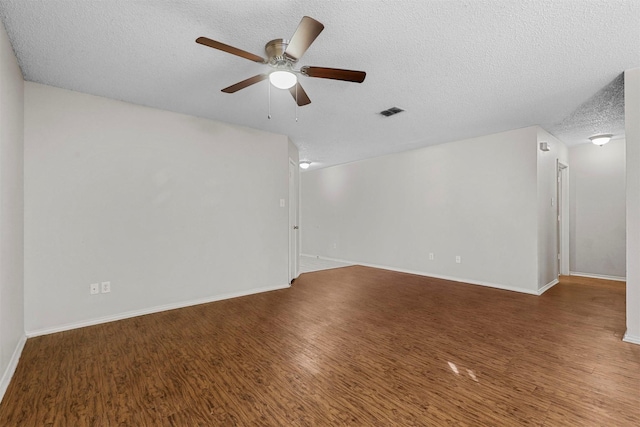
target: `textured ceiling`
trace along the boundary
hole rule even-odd
[[[299,148],[301,158],[313,161],[319,167],[536,124],[540,125],[571,145],[584,142],[593,133],[623,133],[622,71],[640,66],[640,1],[634,0],[497,0],[365,1],[310,0],[234,1],[202,0],[185,1],[81,0],[0,0],[0,12],[26,80],[288,135]],[[268,82],[262,82],[231,95],[219,90],[263,71],[268,67],[194,43],[202,35],[262,56],[265,42],[275,38],[290,38],[304,14],[321,21],[326,27],[298,64],[364,70],[368,75],[363,84],[301,77],[301,82],[313,103],[295,111],[295,104],[288,91],[271,90],[271,121],[268,117]],[[395,105],[407,111],[388,118],[376,113]]]

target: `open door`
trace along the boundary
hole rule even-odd
[[[569,190],[568,165],[562,163],[558,161],[557,166],[557,226],[558,254],[558,275],[570,275],[569,256]]]
[[[290,158],[289,167],[289,281],[290,285],[298,275],[298,199],[297,185],[298,181],[298,167]]]

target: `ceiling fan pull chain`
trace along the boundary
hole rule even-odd
[[[296,84],[295,89],[296,96],[295,108],[295,118],[296,124],[298,121],[298,84]]]
[[[271,101],[270,90],[271,84],[268,84],[268,119],[271,119]]]

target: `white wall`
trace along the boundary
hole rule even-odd
[[[537,201],[537,126],[429,147],[422,149],[302,173],[302,198],[301,209],[302,253],[358,263],[378,266],[534,293],[538,292]],[[456,265],[455,256],[460,255],[463,261]],[[434,253],[434,261],[429,261],[429,253]]]
[[[570,160],[571,204],[571,226],[572,230],[570,242],[571,252],[570,270],[575,273],[624,279],[626,272],[626,204],[625,181],[625,140],[614,140],[601,147],[588,143],[572,147],[569,151]]]
[[[288,200],[288,165],[289,149],[287,137],[69,91],[27,82],[25,88],[25,318],[28,334],[39,334],[160,309],[288,286],[288,209],[280,207],[280,199]],[[112,293],[93,296],[89,294],[89,284],[111,280]]]
[[[15,368],[25,340],[23,306],[23,160],[24,98],[22,74],[2,23],[0,21],[0,400],[1,400]]]
[[[626,249],[627,271],[626,294],[627,330],[625,336],[626,341],[640,344],[640,68],[625,71],[625,108],[626,164]]]

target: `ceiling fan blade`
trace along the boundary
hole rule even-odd
[[[266,62],[263,58],[259,56],[220,42],[204,37],[199,37],[196,41],[197,43],[216,49],[256,62],[260,63],[264,63]]]
[[[295,60],[299,60],[316,38],[324,30],[324,25],[310,17],[304,16],[300,22],[285,51],[285,55]]]
[[[308,96],[302,87],[299,82],[295,84],[297,85],[292,86],[289,90],[293,97],[297,102],[298,106],[302,106],[310,104],[311,102]]]
[[[310,77],[330,79],[340,80],[361,83],[363,82],[366,76],[366,72],[331,68],[307,66],[303,66],[299,71],[303,74]]]
[[[222,89],[222,92],[229,93],[233,93],[245,88],[249,86],[264,80],[268,78],[268,74],[260,74],[247,79],[230,86],[226,88]]]

